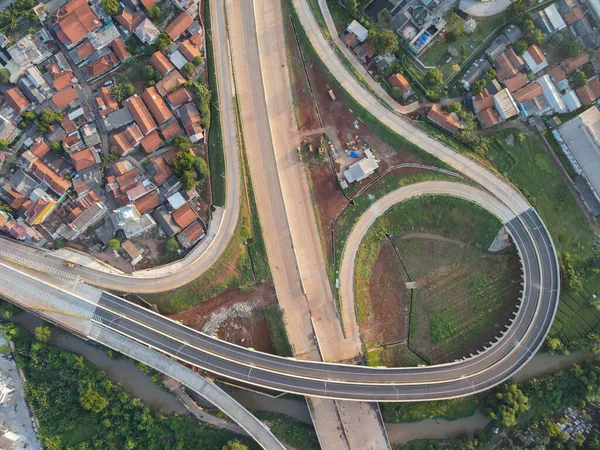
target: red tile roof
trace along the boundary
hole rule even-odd
[[[579,99],[583,105],[588,104],[594,101],[596,99],[595,98],[594,94],[589,85],[586,85],[576,89],[576,93]]]
[[[567,74],[570,74],[578,68],[589,62],[589,56],[584,50],[577,55],[573,57],[569,57],[562,61],[562,66],[564,70]]]
[[[31,146],[30,150],[33,154],[39,158],[43,158],[50,150],[50,148],[47,143],[43,141],[41,137],[40,137],[36,139],[36,143],[35,144]]]
[[[30,103],[18,87],[14,87],[6,91],[5,98],[10,107],[14,110],[16,114],[20,114],[24,108],[28,106]]]
[[[597,76],[593,78],[588,83],[596,99],[600,98],[600,77]]]
[[[504,52],[508,58],[513,67],[517,70],[518,70],[525,65],[525,61],[524,60],[521,56],[517,55],[513,48],[511,47]]]
[[[150,86],[143,92],[141,96],[150,111],[158,124],[161,125],[171,119],[173,116],[170,110],[166,104],[163,99],[158,93],[154,86]]]
[[[557,83],[563,80],[567,77],[565,72],[560,66],[556,66],[549,70],[548,73],[555,83]]]
[[[201,47],[203,43],[203,34],[200,32],[194,34],[189,38],[191,42],[195,45],[199,47]]]
[[[110,149],[112,153],[117,155],[122,156],[132,150],[141,140],[143,136],[138,126],[134,123],[125,130],[119,133],[112,135],[114,145],[112,145]]]
[[[103,113],[108,114],[111,112],[116,111],[119,107],[118,103],[114,99],[108,87],[102,87],[100,90],[100,95],[103,101],[106,109]]]
[[[173,90],[186,83],[185,78],[181,75],[179,71],[175,69],[171,72],[155,85],[157,90],[161,96],[165,96]]]
[[[513,94],[513,98],[517,104],[519,104],[532,99],[538,96],[543,94],[543,88],[539,82],[535,81],[520,89]]]
[[[182,12],[165,28],[164,32],[175,42],[187,29],[195,21],[191,16],[184,12]]]
[[[546,59],[539,47],[535,44],[532,44],[527,50],[527,52],[531,57],[537,65],[542,64]]]
[[[492,96],[488,94],[487,96],[480,98],[476,98],[475,103],[475,110],[478,111],[482,111],[493,107],[494,105],[494,101],[493,96]]]
[[[146,153],[150,153],[155,150],[159,148],[162,141],[159,134],[157,130],[155,130],[143,138],[140,142],[143,148]]]
[[[175,67],[162,51],[158,50],[150,56],[149,62],[155,70],[157,70],[161,75],[165,76],[169,72],[175,68]]]
[[[140,130],[145,135],[146,135],[158,127],[141,97],[136,95],[124,101],[125,106],[128,108]]]
[[[516,75],[517,71],[511,62],[506,51],[497,57],[495,61],[497,77],[501,81],[505,79],[510,78],[515,75]]]
[[[54,76],[52,82],[54,87],[56,91],[60,91],[64,89],[72,84],[72,80],[74,76],[70,70],[66,72],[62,72]]]
[[[168,165],[163,157],[159,156],[160,157],[150,158],[150,164],[153,168],[155,172],[154,176],[152,178],[155,183],[160,186],[172,173]]]
[[[146,9],[154,5],[159,0],[141,0],[141,2]]]
[[[78,172],[84,170],[97,164],[97,156],[94,155],[92,148],[87,148],[85,149],[71,154],[71,158],[74,164],[75,170]]]
[[[503,81],[504,86],[512,93],[526,85],[528,81],[525,75],[521,72],[510,78]]]
[[[70,86],[65,89],[59,92],[52,97],[52,101],[56,107],[60,110],[64,109],[68,105],[74,101],[79,97],[72,86]]]
[[[184,234],[192,244],[196,242],[197,240],[201,238],[204,233],[203,229],[199,222],[197,220],[193,223],[184,230],[183,231]]]
[[[58,33],[59,39],[64,43],[72,42],[73,44],[78,42],[82,39],[90,32],[101,26],[101,22],[91,9],[86,0],[69,0],[56,14],[58,24],[62,33]]]
[[[8,204],[11,208],[15,209],[19,209],[23,204],[26,198],[21,194],[13,189],[7,182],[2,187],[5,193],[8,197],[10,199]]]
[[[177,209],[172,213],[172,217],[176,224],[183,229],[190,225],[191,223],[195,221],[198,217],[194,210],[190,206],[190,205],[186,203]]]
[[[119,61],[116,55],[112,52],[102,57],[85,67],[86,71],[91,78],[96,78],[112,69]]]
[[[175,108],[184,104],[192,100],[192,97],[188,89],[184,87],[182,87],[167,95],[167,99],[171,107]]]
[[[95,49],[89,39],[87,39],[75,49],[78,56],[82,59],[86,59],[90,56],[95,52]]]
[[[131,32],[144,20],[140,13],[137,11],[133,13],[129,10],[124,8],[121,13],[115,16],[116,21],[128,31]]]
[[[479,117],[482,124],[482,128],[487,128],[499,123],[499,116],[495,108],[489,108],[479,113]]]
[[[120,61],[122,61],[126,59],[131,56],[130,52],[127,50],[124,41],[120,37],[115,39],[115,40],[111,42],[110,47],[119,60]]]
[[[155,190],[135,200],[134,204],[136,208],[140,214],[144,214],[152,210],[160,205],[160,202],[158,194],[156,190]]]
[[[69,119],[68,116],[65,115],[63,119],[60,124],[63,129],[64,129],[66,133],[70,133],[76,130],[78,128],[77,127],[74,122]]]
[[[441,126],[443,128],[452,133],[456,133],[460,130],[461,126],[460,121],[444,111],[440,105],[436,103],[433,105],[428,113],[427,118]]]
[[[392,75],[387,79],[392,86],[393,87],[401,89],[402,93],[405,94],[411,89],[411,87],[409,83],[405,77],[401,74],[397,73]]]
[[[184,132],[177,120],[173,120],[160,129],[162,135],[165,141],[169,142],[177,136],[183,134]]]
[[[563,15],[563,17],[567,25],[571,25],[577,21],[578,20],[584,17],[585,14],[584,14],[583,10],[579,7],[575,7],[570,11]]]
[[[47,183],[51,189],[55,192],[60,195],[64,194],[71,186],[71,183],[57,174],[48,166],[39,159],[34,161],[31,167],[31,171],[41,180]]]
[[[200,52],[197,46],[188,39],[182,42],[178,49],[187,60],[191,62],[197,57],[200,56]]]

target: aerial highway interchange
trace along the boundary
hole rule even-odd
[[[425,182],[400,188],[375,202],[356,225],[348,241],[340,270],[342,315],[345,326],[351,330],[355,327],[353,289],[354,259],[365,233],[375,220],[396,203],[420,195],[449,195],[463,198],[484,207],[501,220],[519,251],[524,282],[518,312],[496,342],[465,359],[437,366],[402,368],[378,368],[319,361],[315,357],[283,358],[254,351],[205,335],[106,292],[94,299],[87,298],[80,289],[62,290],[56,295],[82,313],[81,317],[93,323],[96,334],[100,327],[186,363],[225,377],[262,387],[314,397],[358,401],[409,401],[454,398],[486,390],[509,378],[531,358],[542,344],[551,326],[559,300],[560,282],[557,256],[549,232],[537,213],[517,190],[497,175],[418,129],[360,85],[340,61],[320,30],[306,0],[293,0],[294,6],[313,47],[329,70],[351,96],[389,128],[477,183],[478,187],[448,182]],[[28,306],[12,297],[14,272],[25,265],[24,276],[33,280],[37,269],[43,278],[49,274],[80,285],[87,284],[115,292],[144,293],[172,290],[189,282],[208,270],[224,251],[239,219],[241,178],[234,95],[243,81],[244,68],[269,64],[260,57],[262,42],[254,29],[253,8],[244,9],[245,19],[238,22],[248,47],[235,49],[236,36],[228,34],[225,16],[239,14],[225,9],[235,7],[216,0],[211,0],[217,81],[226,160],[226,203],[211,222],[207,239],[184,259],[168,266],[139,272],[132,275],[77,265],[67,272],[61,259],[53,254],[2,238],[0,255],[5,261],[0,267],[3,282],[0,293],[23,307]],[[251,167],[253,182],[269,188],[257,196],[261,224],[269,224],[269,208],[282,220],[290,221],[289,214],[302,215],[302,210],[291,211],[285,200],[288,180],[280,180],[284,157],[296,159],[294,148],[282,148],[272,130],[276,120],[266,101],[254,100],[251,111],[242,100],[242,112],[246,117],[244,131],[251,140],[253,132],[257,142],[271,142],[254,155],[263,168]],[[306,266],[302,259],[312,251],[321,254],[321,248],[296,248],[293,253],[271,247],[266,242],[270,260],[279,250],[287,272],[275,283],[291,292],[290,298],[296,298],[305,287],[303,273]],[[300,242],[290,223],[289,240],[295,247],[321,245],[318,237]],[[251,71],[264,88],[264,99],[268,98],[269,86],[263,69]],[[318,302],[331,302],[320,286]],[[60,315],[52,314],[52,321],[61,327]],[[47,317],[48,311],[32,308],[33,312]],[[249,129],[250,118],[255,118],[256,130]],[[94,339],[91,327],[82,337]],[[36,299],[32,293],[28,301],[35,305]],[[45,288],[51,293],[55,288],[48,283]],[[67,319],[63,326],[70,330]]]

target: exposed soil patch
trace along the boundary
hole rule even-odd
[[[386,242],[379,253],[372,271],[372,275],[369,284],[369,291],[372,312],[365,321],[360,324],[363,335],[363,340],[368,347],[376,347],[403,342],[407,342],[409,330],[409,315],[411,292],[404,287],[407,279],[391,244]]]
[[[172,319],[180,321],[185,325],[197,330],[202,331],[233,343],[247,347],[251,347],[259,351],[275,353],[274,347],[269,336],[269,328],[264,311],[265,306],[278,306],[274,285],[270,279],[260,286],[248,292],[242,292],[237,288],[230,288],[221,294],[203,302],[197,306],[175,314],[167,315]]]

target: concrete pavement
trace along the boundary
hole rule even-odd
[[[507,9],[513,1],[511,0],[498,0],[484,1],[486,2],[475,0],[461,0],[459,6],[460,10],[471,16],[480,17],[490,17],[499,14]]]

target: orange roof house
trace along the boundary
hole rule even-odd
[[[159,134],[157,130],[154,130],[142,139],[140,143],[142,147],[146,153],[150,153],[159,148],[162,141]]]
[[[154,190],[149,193],[135,200],[134,204],[139,213],[140,214],[144,214],[152,210],[160,205],[160,202],[157,190]]]
[[[40,137],[37,137],[34,144],[30,147],[30,151],[36,156],[39,158],[43,158],[50,150],[50,148],[46,142]]]
[[[119,37],[112,41],[109,45],[112,50],[117,57],[119,61],[123,61],[131,56],[130,52],[126,48],[124,41]]]
[[[193,61],[196,57],[200,56],[200,52],[197,46],[188,39],[182,42],[178,49],[185,58],[189,61]]]
[[[195,21],[192,17],[184,12],[182,12],[165,28],[164,32],[175,42],[189,27]]]
[[[168,94],[167,99],[172,108],[176,108],[192,100],[192,97],[188,89],[183,86],[175,91]]]
[[[72,85],[74,76],[71,71],[65,71],[67,72],[62,72],[56,75],[53,75],[53,79],[52,84],[56,91],[61,91],[67,87]]]
[[[111,145],[110,149],[112,153],[118,156],[124,156],[134,150],[135,147],[139,144],[143,137],[143,135],[137,124],[134,123],[125,130],[119,133],[112,135],[112,140],[114,145]]]
[[[181,75],[179,71],[175,69],[172,71],[155,85],[157,90],[160,95],[164,97],[174,89],[179,87],[186,82],[185,78]]]
[[[100,163],[99,157],[95,151],[91,148],[87,148],[85,149],[71,154],[71,159],[73,162],[76,171],[79,172]]]
[[[441,106],[437,103],[433,105],[428,113],[427,118],[431,121],[435,123],[450,133],[455,134],[460,130],[461,124],[455,114],[449,114],[443,110]]]
[[[155,70],[159,72],[163,77],[168,73],[174,69],[175,67],[162,51],[158,50],[150,56],[149,62]]]
[[[124,28],[129,32],[132,33],[135,28],[144,20],[142,16],[138,11],[134,12],[130,11],[128,8],[124,8],[119,14],[115,16],[115,20]]]
[[[52,211],[56,204],[55,200],[49,197],[45,198],[40,197],[29,206],[25,212],[25,214],[27,221],[30,225],[37,225],[42,223]]]
[[[51,189],[59,195],[63,195],[71,186],[70,182],[56,173],[48,166],[40,160],[38,159],[31,164],[31,172],[41,180],[45,182]]]
[[[166,142],[169,142],[179,135],[182,135],[184,132],[177,120],[173,120],[164,125],[160,130],[163,137]]]
[[[65,89],[59,92],[53,96],[51,100],[57,109],[61,110],[74,101],[79,97],[72,86],[70,86]]]
[[[584,50],[577,55],[572,57],[567,58],[562,61],[562,66],[564,70],[567,74],[570,74],[578,68],[589,62],[589,56]]]
[[[594,94],[589,85],[586,85],[579,88],[575,91],[582,105],[588,104],[594,101],[596,99],[595,98]]]
[[[401,73],[397,73],[392,75],[388,79],[388,81],[392,87],[400,89],[404,98],[406,98],[411,95],[412,95],[413,91],[411,86],[405,77]]]
[[[564,70],[559,66],[555,66],[555,67],[549,70],[548,73],[555,83],[557,83],[565,79],[567,76]]]
[[[114,99],[108,87],[102,87],[100,90],[100,95],[99,99],[101,99],[104,107],[103,109],[99,108],[100,112],[103,117],[119,109],[119,105]]]
[[[30,103],[18,87],[14,87],[6,91],[5,99],[9,106],[14,110],[16,114],[20,114]]]
[[[83,43],[76,48],[76,52],[79,57],[83,60],[84,60],[91,56],[95,51],[95,49],[93,45],[89,39],[86,39]]]
[[[490,127],[500,122],[499,115],[495,108],[488,108],[481,112],[478,116],[482,125],[482,128],[485,129]]]
[[[150,164],[153,170],[154,174],[152,175],[152,179],[156,184],[160,186],[172,173],[170,168],[162,156],[158,156],[150,159]]]
[[[584,15],[585,15],[583,11],[580,7],[576,7],[562,16],[567,25],[571,25],[580,19],[584,17]]]
[[[85,67],[88,78],[92,79],[96,78],[109,71],[116,65],[119,61],[116,55],[112,52],[108,54],[91,63]]]
[[[143,92],[141,96],[157,123],[161,125],[171,119],[173,116],[170,110],[166,104],[163,99],[158,93],[154,86],[150,86]]]
[[[60,9],[54,15],[55,22],[59,28],[57,35],[60,41],[68,47],[66,48],[71,48],[78,43],[90,33],[102,25],[101,22],[91,9],[86,0],[70,0]]]
[[[514,76],[503,81],[504,86],[508,89],[510,93],[514,92],[524,86],[528,83],[527,77],[521,71]]]
[[[124,101],[124,103],[132,115],[136,123],[143,134],[146,135],[157,128],[157,125],[141,97],[135,95]]]
[[[158,0],[141,0],[142,5],[147,9],[157,3]]]
[[[191,223],[195,221],[198,217],[195,211],[191,208],[189,204],[186,203],[177,209],[172,213],[172,217],[176,224],[183,229],[190,225]]]

